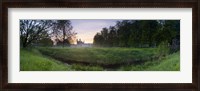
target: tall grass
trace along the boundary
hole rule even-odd
[[[162,49],[150,48],[49,48],[43,47],[45,48],[25,49],[20,49],[20,70],[23,71],[94,71],[111,70],[132,71],[179,71],[180,69],[180,52],[175,53],[170,55],[162,56],[159,54],[160,52],[165,53],[162,51],[157,51]],[[66,60],[70,60],[82,62],[90,62],[95,64],[96,65],[87,64],[89,65],[76,63],[72,64],[69,64],[65,62],[60,62],[62,61],[55,58],[60,58]],[[120,64],[120,66],[116,68],[103,68],[105,67],[97,64]],[[134,64],[134,63],[124,65],[123,63],[129,62],[132,61],[138,61],[138,59],[143,60],[147,60],[139,64]],[[150,59],[153,57],[158,57],[156,56],[160,56],[159,58],[157,59]]]
[[[20,49],[20,70],[23,71],[53,71],[53,70],[57,71],[66,70],[70,70],[70,68],[61,63],[60,62],[53,59],[42,56],[38,51],[39,50],[28,49],[30,50],[26,49]]]
[[[180,52],[175,52],[177,53],[174,53],[165,57],[162,58],[158,60],[150,61],[146,62],[143,64],[139,65],[135,65],[123,66],[119,69],[118,70],[135,71],[180,71]]]
[[[96,64],[106,64],[104,65],[113,64],[117,64],[129,62],[136,61],[150,60],[151,58],[156,56],[157,52],[155,49],[156,48],[143,48],[139,49],[135,48],[39,48],[40,51],[44,54],[52,57],[56,59],[61,59],[65,61],[70,60],[76,61],[79,62],[86,62]]]
[[[169,55],[166,57],[165,57],[161,60],[158,61],[162,61],[160,63],[158,62],[153,65],[148,67],[146,70],[151,70],[156,71],[154,70],[159,71],[180,71],[180,52],[176,52],[176,53]]]
[[[20,49],[20,71],[99,71],[103,70],[103,68],[98,66],[88,66],[77,64],[70,65],[66,64],[63,63],[59,61],[43,55],[36,49]]]

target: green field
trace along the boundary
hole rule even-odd
[[[172,71],[179,71],[180,69],[180,54],[179,52],[168,55],[163,55],[161,51],[159,49],[155,48],[70,48],[66,47],[64,48],[58,47],[52,48],[54,47],[39,47],[41,48],[24,49],[20,49],[20,70],[23,71],[66,71],[99,71],[103,70],[120,71]]]

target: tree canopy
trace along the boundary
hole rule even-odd
[[[151,47],[155,47],[162,43],[167,41],[167,43],[172,44],[172,40],[177,39],[179,42],[180,40],[180,21],[178,20],[121,20],[123,21],[118,21],[115,26],[111,26],[108,28],[104,28],[94,36],[94,45],[98,46],[109,47]]]
[[[30,45],[37,44],[42,42],[47,43],[48,39],[51,39],[51,37],[54,37],[55,39],[54,43],[55,42],[62,42],[64,44],[65,41],[67,41],[68,38],[69,40],[71,36],[76,35],[76,33],[72,31],[72,26],[70,20],[20,20],[20,44],[24,47],[26,47]],[[68,43],[70,43],[69,42],[65,42]]]

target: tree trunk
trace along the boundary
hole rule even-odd
[[[65,26],[63,29],[63,46],[64,48],[65,36]]]
[[[23,48],[27,47],[27,46],[26,42],[21,43],[23,44]]]

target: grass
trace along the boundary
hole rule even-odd
[[[93,64],[111,65],[118,64],[128,63],[136,61],[140,61],[149,60],[154,57],[156,56],[156,52],[154,48],[143,48],[139,49],[135,48],[39,48],[40,51],[45,55],[51,56],[52,57],[56,59],[59,59],[64,61],[68,61],[70,60],[78,62],[85,62]]]
[[[54,71],[67,70],[71,70],[68,67],[58,61],[57,61],[53,59],[51,59],[47,57],[42,56],[38,51],[39,50],[31,50],[33,49],[29,50],[31,49],[27,50],[29,49],[24,50],[26,49],[21,49],[20,52],[20,70],[23,71]]]
[[[101,67],[99,66],[88,66],[77,64],[72,64],[71,67],[72,71],[102,71],[105,70]]]
[[[23,71],[77,71],[75,70],[80,71],[91,71],[95,70],[96,71],[100,71],[104,69],[102,67],[94,66],[88,66],[77,64],[70,65],[66,64],[64,64],[59,61],[43,55],[36,49],[20,49],[20,70]]]
[[[180,52],[175,53],[164,57],[158,57],[160,54],[159,53],[156,48],[59,48],[55,48],[41,47],[43,48],[27,49],[20,49],[20,70],[23,71],[96,71],[109,70],[130,71],[179,71],[180,69]],[[107,68],[98,64],[109,65],[113,65],[120,64],[120,66],[119,67],[111,68]],[[67,63],[68,61],[69,60],[78,62],[82,62],[93,63],[91,64],[85,64],[75,63],[71,64]],[[139,61],[142,63],[138,64],[134,64],[134,63]],[[159,58],[155,59],[151,59],[155,57]],[[61,60],[65,61],[67,62],[61,62]],[[125,65],[124,63],[129,63],[127,64]]]
[[[128,71],[132,70],[139,71],[179,71],[180,69],[180,52],[177,52],[175,53],[162,58],[159,60],[150,61],[145,63],[141,65],[135,65],[123,66],[119,69],[117,70],[124,70]]]
[[[179,71],[180,69],[180,52],[179,52],[169,55],[161,60],[160,61],[162,62],[159,63],[158,61],[156,65],[156,63],[154,63],[154,66],[148,66],[150,67],[145,70],[149,70],[164,71]]]

